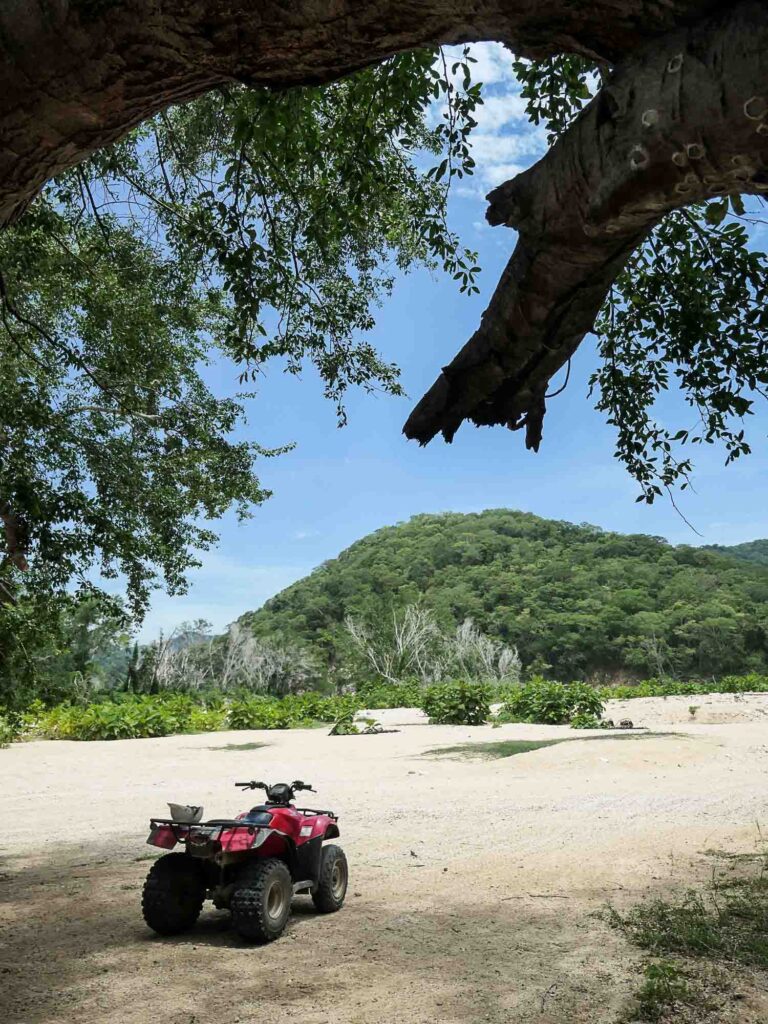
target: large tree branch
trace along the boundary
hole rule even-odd
[[[0,4],[0,225],[13,221],[48,179],[122,136],[141,121],[169,105],[188,100],[229,80],[279,87],[330,81],[399,51],[420,46],[478,40],[499,40],[532,57],[571,50],[614,62],[648,38],[700,17],[705,12],[728,5],[727,0],[592,0],[587,4],[562,0],[348,0],[23,0]]]
[[[0,503],[0,524],[2,528],[0,550],[0,606],[15,601],[15,589],[6,571],[13,568],[24,571],[28,568],[27,558],[29,539],[26,526],[22,519],[11,510],[10,506]]]
[[[768,10],[763,3],[748,2],[689,29],[677,30],[626,60],[575,123],[540,162],[490,194],[489,221],[518,229],[517,245],[478,330],[415,408],[404,429],[407,436],[426,444],[440,430],[449,442],[465,418],[479,425],[503,424],[514,430],[525,426],[527,447],[538,450],[545,407],[545,389],[552,376],[566,363],[591,327],[612,282],[628,257],[665,213],[691,202],[726,194],[768,191]]]

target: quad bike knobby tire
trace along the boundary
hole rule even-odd
[[[192,927],[198,919],[205,897],[205,883],[199,865],[184,853],[176,852],[161,856],[152,866],[144,884],[142,900],[142,910],[145,922],[159,935],[175,935]]]
[[[318,881],[312,892],[312,898],[317,910],[323,913],[331,913],[339,910],[343,906],[348,884],[348,866],[346,857],[343,850],[338,846],[331,843],[323,847]]]
[[[279,859],[269,858],[255,861],[245,866],[236,884],[230,903],[233,926],[240,936],[250,941],[269,942],[279,938],[287,924],[290,914],[293,891],[291,875],[286,865]]]

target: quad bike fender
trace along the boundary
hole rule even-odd
[[[297,842],[297,846],[300,846],[319,837],[326,839],[334,838],[339,836],[339,830],[335,820],[327,815],[318,815],[313,818],[307,818],[305,822],[301,825]]]
[[[295,881],[310,881],[314,884],[317,883],[319,877],[324,836],[319,834],[314,837],[304,841],[296,850],[295,857],[295,867],[293,871]]]
[[[162,849],[171,850],[177,845],[178,839],[176,831],[171,826],[165,825],[161,825],[152,829],[147,840],[147,844],[162,848]]]
[[[251,853],[260,858],[276,858],[284,861],[290,872],[293,882],[310,882],[314,883],[318,881],[321,867],[322,849],[326,836],[324,828],[313,828],[314,835],[301,835],[296,843],[291,837],[273,830],[267,840],[259,846],[257,850],[251,849]]]
[[[339,836],[339,830],[336,821],[328,815],[318,815],[314,818],[310,818],[302,825],[296,848],[295,876],[297,880],[306,880],[316,884],[319,880],[322,861],[322,848],[325,841]]]

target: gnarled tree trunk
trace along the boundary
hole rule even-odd
[[[748,1],[691,28],[674,31],[643,47],[619,67],[595,99],[541,161],[490,194],[489,222],[510,225],[520,232],[517,245],[477,332],[444,371],[407,421],[405,434],[426,444],[439,430],[450,441],[464,418],[480,425],[503,424],[512,429],[525,428],[528,448],[539,448],[547,383],[568,360],[591,327],[611,285],[627,258],[665,213],[695,201],[735,193],[764,194],[768,189],[768,6]]]
[[[531,57],[567,51],[587,55],[616,68],[608,85],[542,161],[492,194],[489,220],[518,229],[518,245],[476,334],[444,372],[410,418],[405,433],[425,443],[440,431],[450,440],[463,419],[526,428],[528,447],[539,446],[547,382],[580,344],[621,265],[665,211],[709,195],[765,191],[768,169],[768,12],[765,3],[718,0],[360,0],[11,0],[0,6],[0,226],[14,220],[48,180],[160,110],[233,80],[278,88],[333,80],[403,49],[442,43],[495,40]],[[6,521],[5,555],[13,554]]]
[[[726,4],[713,0],[592,0],[585,4],[567,0],[250,0],[6,0],[0,7],[0,224],[12,221],[48,179],[126,133],[129,129],[168,105],[192,98],[231,80],[278,87],[331,81],[403,49],[461,41],[498,40],[529,56],[572,50],[615,63],[646,39]]]

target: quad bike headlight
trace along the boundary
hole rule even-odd
[[[271,829],[265,828],[260,828],[255,830],[253,841],[251,848],[254,849],[260,847],[268,838],[272,831]]]
[[[236,828],[223,834],[221,846],[224,853],[237,853],[256,849],[262,845],[271,834],[273,830],[266,828],[255,828],[251,826],[245,826]]]

